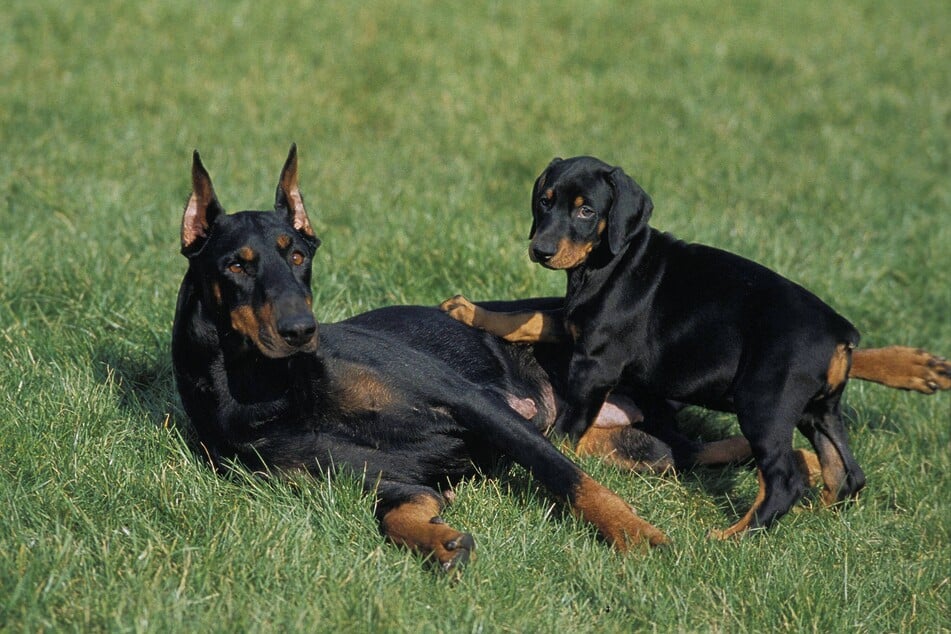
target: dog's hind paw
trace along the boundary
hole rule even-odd
[[[944,358],[924,350],[903,346],[892,346],[884,348],[854,350],[850,377],[874,382],[895,388],[915,391],[926,394],[931,394],[938,391],[951,389],[951,362]]]

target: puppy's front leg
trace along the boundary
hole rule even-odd
[[[565,405],[555,421],[555,431],[576,440],[587,430],[596,418],[607,396],[617,384],[620,377],[621,365],[607,362],[603,355],[593,356],[576,351],[570,360]]]

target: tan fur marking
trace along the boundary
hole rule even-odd
[[[545,312],[498,312],[486,310],[474,304],[462,295],[458,295],[443,302],[439,307],[452,318],[469,326],[481,329],[512,343],[558,342],[564,339],[564,332],[560,320]]]
[[[638,516],[626,502],[614,493],[585,474],[581,474],[581,480],[573,492],[572,507],[575,514],[597,527],[602,536],[618,550],[624,552],[635,546],[649,544],[653,546],[667,543],[668,539],[662,532]]]
[[[760,470],[756,470],[759,484],[759,489],[756,497],[750,509],[740,520],[730,527],[721,531],[717,530],[710,532],[713,538],[724,540],[730,537],[746,531],[754,518],[755,513],[765,498],[765,481]]]
[[[575,200],[573,205],[577,208],[583,206],[585,203],[584,199],[582,196],[578,196]]]
[[[269,303],[253,309],[249,304],[235,307],[230,313],[232,328],[237,332],[249,338],[256,348],[265,355],[272,357],[281,355],[284,347],[283,341],[277,334],[273,322],[272,309]]]
[[[619,446],[622,442],[623,434],[631,432],[631,426],[601,427],[591,426],[578,441],[575,451],[578,456],[592,456],[598,458],[604,462],[620,469],[642,473],[662,473],[673,468],[671,460],[660,460],[653,462],[634,460],[620,453]]]
[[[291,243],[291,238],[288,236],[283,234],[278,237],[276,243],[278,248],[282,250],[287,248]]]
[[[211,290],[212,296],[218,306],[222,306],[223,302],[222,294],[220,286],[217,282],[212,282],[211,286]]]
[[[395,401],[396,397],[390,387],[382,381],[377,373],[370,369],[359,365],[349,365],[343,371],[338,378],[336,385],[339,406],[346,411],[356,412],[361,411],[380,411]]]
[[[849,377],[869,381],[900,389],[912,390],[927,394],[940,390],[951,390],[951,364],[945,359],[924,350],[903,346],[892,346],[883,348],[854,350],[852,354],[852,364]]]
[[[850,348],[845,344],[838,344],[829,363],[826,380],[829,391],[833,392],[841,388],[848,378],[848,372],[850,361]]]
[[[602,235],[607,226],[607,221],[603,219],[602,219],[598,221],[597,230],[598,237]]]
[[[465,535],[452,528],[439,518],[441,504],[430,495],[421,494],[387,512],[382,519],[383,532],[390,541],[409,548],[427,556],[432,556],[442,564],[449,564],[461,552],[457,549],[446,548],[450,542],[458,541]]]
[[[547,262],[548,266],[555,269],[570,269],[582,264],[594,247],[594,243],[590,242],[574,242],[566,238],[564,238],[559,241],[555,255]]]
[[[810,487],[816,486],[822,482],[822,470],[818,456],[814,452],[806,450],[796,450],[795,455],[797,461],[797,465],[807,478]]]
[[[256,343],[259,341],[260,325],[256,314],[250,305],[244,305],[234,308],[231,312],[231,326],[236,331],[251,339]]]
[[[754,518],[756,512],[764,500],[766,494],[765,481],[761,471],[757,469],[759,488],[756,498],[748,511],[740,520],[730,527],[724,530],[715,530],[710,533],[710,538],[724,540],[747,531]],[[797,466],[806,477],[809,483],[813,485],[818,481],[819,461],[813,452],[797,449],[794,453]]]
[[[255,253],[253,249],[248,246],[244,246],[238,250],[237,254],[240,259],[245,262],[249,262],[253,261],[255,257]]]
[[[743,435],[704,443],[693,459],[696,465],[720,465],[734,463],[748,460],[751,456],[751,450],[748,440]]]
[[[821,463],[820,469],[822,482],[824,483],[821,499],[824,506],[830,506],[839,501],[839,492],[846,477],[846,471],[844,463],[837,451],[831,451],[827,453],[827,460]]]
[[[554,192],[553,189],[548,189],[544,192],[543,196],[548,200],[552,200],[554,196]]]

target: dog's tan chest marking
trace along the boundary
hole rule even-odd
[[[370,369],[359,365],[347,365],[338,376],[336,382],[338,405],[341,409],[349,412],[372,411],[381,411],[398,400],[397,396],[389,385],[382,381],[377,373]]]

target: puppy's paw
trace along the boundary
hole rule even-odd
[[[454,319],[470,327],[478,327],[477,323],[477,316],[480,309],[476,306],[463,295],[457,295],[440,303],[440,309]]]

